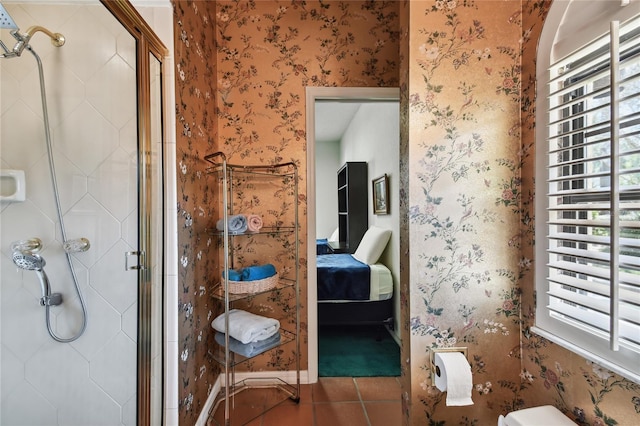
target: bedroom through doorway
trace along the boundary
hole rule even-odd
[[[308,87],[307,92],[307,169],[308,231],[309,381],[314,382],[320,377],[377,377],[400,376],[400,338],[398,329],[399,305],[399,219],[398,215],[399,171],[399,90],[395,88],[332,88]],[[326,294],[325,261],[331,256],[353,256],[357,250],[356,261],[361,261],[370,268],[365,295],[357,296],[355,301],[338,291],[333,297]],[[365,169],[358,168],[358,185],[349,190],[360,197],[354,202],[357,207],[344,211],[343,200],[339,200],[339,188],[345,184],[337,171],[351,163],[363,163]],[[374,183],[383,179],[387,187],[386,210],[376,212],[373,199]],[[345,235],[345,215],[351,218],[350,229],[363,228],[357,237]],[[378,230],[389,234],[382,240],[367,236],[360,245],[364,233],[377,235]],[[328,251],[322,251],[316,243],[327,244]],[[320,289],[318,285],[318,264],[320,268]],[[341,276],[337,282],[353,279]]]

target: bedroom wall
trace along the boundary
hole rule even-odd
[[[362,104],[350,123],[341,140],[341,164],[347,161],[365,161],[368,165],[368,182],[385,174],[389,175],[390,195],[390,215],[374,215],[372,204],[372,189],[370,183],[368,189],[368,220],[369,226],[378,226],[392,231],[390,240],[381,258],[381,262],[391,269],[394,282],[394,332],[399,339],[401,333],[399,325],[400,311],[400,300],[399,219],[399,102],[370,102]]]
[[[340,141],[328,141],[315,144],[316,177],[316,199],[320,201],[316,206],[317,211],[316,218],[316,234],[317,238],[328,238],[338,226],[337,171],[341,166],[340,159]]]

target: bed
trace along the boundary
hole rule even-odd
[[[355,324],[365,324],[382,323],[393,325],[393,281],[391,271],[384,265],[378,261],[388,242],[390,235],[390,231],[372,226],[366,233],[354,254],[340,253],[317,254],[317,267],[318,321],[319,325]],[[322,243],[318,241],[318,252],[324,251],[321,247]]]
[[[325,238],[326,239],[316,239],[316,248],[317,246],[316,253],[317,255],[321,255],[332,254],[333,252],[329,244],[329,240]]]
[[[339,228],[336,228],[331,235],[327,238],[316,239],[316,244],[317,248],[316,253],[318,255],[322,255],[329,254],[333,253],[332,244],[335,246],[339,246]]]

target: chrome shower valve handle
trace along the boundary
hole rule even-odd
[[[16,241],[11,244],[11,248],[12,252],[18,252],[32,254],[38,253],[42,248],[42,242],[39,238],[35,237],[24,240],[20,240]]]
[[[90,241],[86,238],[82,237],[76,239],[68,240],[63,243],[63,248],[66,253],[76,253],[83,252],[87,251],[90,247]]]

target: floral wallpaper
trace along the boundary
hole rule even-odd
[[[218,260],[211,248],[214,243],[206,231],[216,215],[210,180],[205,172],[207,164],[202,158],[215,149],[218,129],[214,112],[217,96],[215,83],[216,77],[215,44],[215,3],[199,1],[174,1],[174,34],[176,89],[176,134],[178,241],[178,288],[179,293],[178,344],[179,422],[182,426],[195,424],[220,371],[211,354],[214,336],[210,322],[219,312],[218,304],[211,296],[208,275],[218,268]]]
[[[428,1],[411,4],[409,113],[411,125],[409,136],[409,197],[408,210],[411,254],[410,267],[411,396],[412,404],[410,414],[411,424],[487,424],[497,422],[498,413],[519,408],[519,278],[524,266],[519,258],[519,170],[520,134],[519,130],[520,58],[520,1]],[[473,405],[451,409],[445,406],[445,394],[433,387],[428,362],[430,348],[467,347],[473,376]]]
[[[398,23],[396,3],[387,1],[254,1],[219,1],[217,9],[218,102],[216,111],[219,125],[219,147],[234,164],[275,164],[290,161],[298,166],[299,247],[306,247],[306,201],[305,86],[397,86]],[[301,285],[302,367],[307,365],[306,336],[306,251],[301,249],[299,262]],[[279,200],[278,194],[254,195],[256,207],[268,212],[270,207],[261,205],[271,200]],[[243,367],[256,372],[271,362],[261,357]],[[286,306],[285,294],[276,304]],[[282,364],[281,368],[287,369],[291,364]],[[256,253],[256,260],[265,255]],[[275,205],[271,210],[283,208]]]
[[[409,128],[407,164],[409,176],[407,203],[410,241],[410,285],[406,316],[411,332],[410,403],[404,408],[408,424],[495,424],[499,414],[526,407],[553,404],[578,424],[592,425],[637,424],[640,420],[640,387],[594,365],[530,332],[534,319],[533,247],[534,243],[535,66],[536,46],[551,1],[439,1],[409,2],[408,118]],[[432,385],[428,365],[428,351],[433,347],[467,346],[473,375],[473,406],[447,408],[443,394]]]
[[[221,309],[209,292],[220,267],[215,242],[207,231],[220,215],[219,199],[214,197],[216,181],[206,171],[205,155],[220,149],[233,164],[296,163],[299,174],[299,245],[306,246],[305,86],[401,86],[401,211],[401,269],[403,336],[403,407],[405,424],[495,424],[499,414],[534,405],[553,404],[581,425],[637,424],[640,417],[640,388],[529,332],[534,320],[533,251],[535,56],[539,35],[551,2],[543,0],[318,1],[174,1],[176,66],[179,242],[180,327],[179,370],[180,424],[194,424],[220,371],[210,351],[213,336],[210,321]],[[432,386],[427,360],[430,349],[444,346],[468,346],[474,386],[472,406],[451,408],[445,405],[444,394]],[[234,207],[262,211],[269,221],[291,222],[287,191],[272,190],[263,194],[237,193]],[[250,372],[273,367],[287,370],[293,361],[289,350],[271,357],[257,358],[245,366]],[[301,250],[302,368],[306,368],[306,260]],[[250,301],[257,309],[275,309],[285,317],[292,307],[289,296],[277,296],[270,300]],[[240,248],[244,261],[252,263],[262,260],[256,241]],[[273,251],[274,262],[288,262],[276,244]]]
[[[306,245],[306,201],[305,86],[355,86],[398,87],[398,3],[391,1],[174,1],[176,66],[178,197],[180,272],[178,285],[181,289],[179,342],[180,424],[195,424],[220,370],[210,351],[214,334],[209,322],[222,311],[210,293],[220,269],[216,246],[219,242],[208,233],[220,214],[219,199],[214,198],[216,181],[206,170],[204,155],[221,150],[232,164],[270,165],[292,161],[298,168],[299,248]],[[290,191],[273,188],[263,191],[236,191],[234,207],[260,213],[266,225],[278,222],[292,223]],[[281,270],[291,259],[289,241],[265,245],[255,238],[237,248],[244,264],[271,261]],[[255,298],[246,303],[269,316],[291,318],[292,300],[289,294],[276,294],[271,299]],[[291,369],[295,354],[284,346],[282,351],[255,358],[239,367],[252,371],[268,368]],[[298,267],[301,278],[302,369],[306,369],[306,260],[302,249]]]

